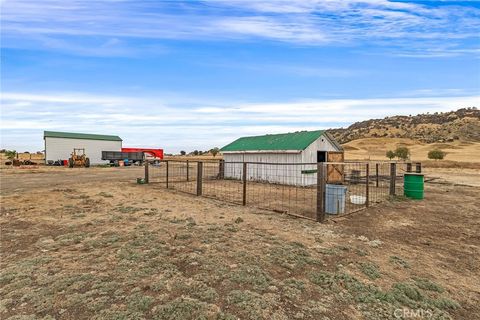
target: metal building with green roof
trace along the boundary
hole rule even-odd
[[[63,132],[53,131],[44,131],[45,151],[45,161],[47,164],[51,161],[63,160],[67,160],[70,156],[74,148],[78,148],[85,149],[85,153],[89,158],[91,164],[101,164],[106,162],[101,159],[102,151],[121,151],[122,145],[122,140],[119,136],[113,135],[107,135],[84,133]]]
[[[255,180],[300,185],[316,184],[315,175],[316,163],[330,161],[343,161],[343,148],[329,133],[323,130],[314,131],[300,131],[288,133],[245,137],[241,137],[220,149],[225,161],[225,178],[239,178],[242,171],[240,167],[242,162],[251,162],[263,164],[251,165],[256,169],[247,171],[248,179]],[[277,164],[286,164],[281,166]]]

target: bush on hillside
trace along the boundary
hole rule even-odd
[[[446,152],[436,149],[437,150],[432,150],[428,152],[428,157],[429,159],[440,160],[444,159],[445,155],[446,157]]]

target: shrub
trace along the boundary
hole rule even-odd
[[[390,150],[386,152],[386,157],[390,159],[391,160],[396,156],[394,151]]]
[[[409,263],[400,257],[396,256],[390,256],[389,262],[393,264],[404,268],[408,268],[410,267]]]
[[[215,158],[216,156],[219,152],[219,148],[217,147],[216,147],[212,149],[211,148],[210,152]]]
[[[446,157],[446,152],[436,149],[437,150],[432,150],[428,152],[428,157],[429,159],[440,160],[444,159],[445,155]]]
[[[381,277],[381,275],[378,268],[375,264],[367,262],[368,263],[360,263],[360,270],[372,280],[374,280]]]
[[[5,156],[9,159],[11,160],[15,158],[16,154],[16,151],[14,150],[6,150],[5,152]]]

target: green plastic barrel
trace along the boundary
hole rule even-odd
[[[413,173],[405,173],[404,176],[404,196],[405,196],[412,199],[423,199],[424,197],[424,176],[423,174]]]

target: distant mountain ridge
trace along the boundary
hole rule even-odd
[[[390,138],[408,138],[418,140],[426,143],[445,142],[450,142],[455,140],[470,141],[480,141],[480,111],[475,107],[471,108],[462,108],[455,111],[420,114],[413,116],[396,116],[386,117],[382,119],[373,119],[354,123],[347,128],[331,129],[327,130],[341,143],[346,143],[356,139],[381,137]]]

